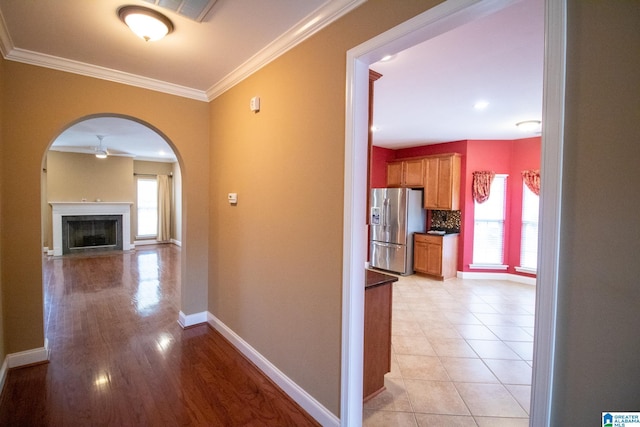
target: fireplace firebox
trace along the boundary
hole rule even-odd
[[[83,252],[87,251],[122,250],[122,215],[84,215],[80,216],[62,216],[63,255],[81,251]]]

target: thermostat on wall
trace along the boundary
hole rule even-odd
[[[237,204],[237,193],[228,193],[228,200],[230,204]]]

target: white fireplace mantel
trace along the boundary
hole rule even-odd
[[[135,247],[131,242],[130,213],[132,202],[48,202],[52,207],[53,247],[53,256],[60,256],[63,254],[62,241],[62,216],[99,215],[122,215],[122,224],[123,250],[130,250]]]

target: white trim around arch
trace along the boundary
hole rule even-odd
[[[368,67],[386,54],[400,51],[472,20],[501,9],[517,0],[449,0],[356,47],[347,52],[346,88],[345,160],[343,256],[343,277],[341,411],[341,426],[357,426],[362,424],[362,379],[364,299],[364,270],[366,255],[365,199],[361,193],[366,187],[367,114],[368,110]],[[541,229],[539,255],[533,380],[530,425],[550,426],[555,332],[561,193],[564,102],[566,0],[546,0],[545,33],[545,51],[542,160]]]

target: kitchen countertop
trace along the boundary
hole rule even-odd
[[[398,278],[394,276],[367,269],[365,271],[366,275],[365,280],[365,289],[368,288],[382,285],[398,281]]]
[[[434,234],[426,232],[417,232],[419,233],[414,233],[417,234],[421,235],[440,236],[460,235],[460,232],[445,232],[445,234]]]

